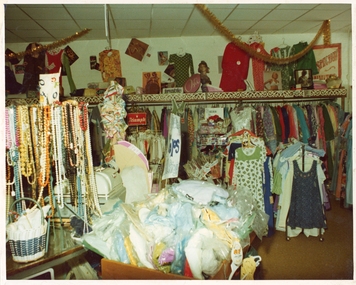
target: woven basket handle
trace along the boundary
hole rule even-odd
[[[22,200],[26,200],[36,203],[41,213],[41,222],[43,226],[44,224],[44,215],[43,210],[39,203],[35,200],[31,198],[24,197],[20,198],[14,201],[9,208],[11,211],[14,205]],[[10,214],[10,218],[11,222],[13,222],[11,216]]]

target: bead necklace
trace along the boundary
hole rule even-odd
[[[41,168],[39,174],[38,180],[38,184],[40,188],[38,199],[39,202],[42,197],[44,188],[48,185],[50,176],[50,154],[49,156],[50,148],[50,132],[51,112],[50,106],[46,105],[47,106],[42,106],[43,110],[42,114],[43,116],[39,120],[39,128],[40,134],[39,132],[40,140],[39,142],[40,146],[40,164]]]
[[[7,198],[6,209],[6,213],[9,213],[9,209],[11,201],[10,201],[11,196],[15,196],[15,193],[13,193],[14,195],[12,195],[12,191],[12,187],[14,183],[14,178],[13,181],[9,181],[11,180],[11,169],[9,161],[10,160],[9,157],[10,155],[8,150],[6,153],[7,160],[6,163],[6,182],[7,192],[6,190]]]
[[[13,167],[14,177],[15,192],[14,195],[16,200],[20,199],[21,197],[20,184],[19,159],[19,155],[16,137],[16,130],[17,122],[16,109],[13,105],[9,109],[9,124],[10,130],[11,146],[9,151],[10,165],[14,166]],[[21,213],[22,210],[21,203],[16,203],[17,213]]]
[[[9,115],[8,108],[5,108],[5,127],[6,143],[6,149],[10,149],[11,145],[10,127],[9,119]]]
[[[81,113],[80,114],[79,118],[80,120],[80,126],[83,131],[85,131],[87,130],[88,122],[88,110],[87,106],[88,104],[84,102],[79,102],[79,106],[78,104]]]
[[[86,130],[84,133],[85,143],[87,147],[86,149],[87,163],[88,167],[89,187],[94,199],[94,208],[100,217],[102,214],[99,202],[97,186],[95,177],[95,173],[93,164],[92,153],[91,142],[89,128],[88,123],[88,119],[86,122]]]
[[[34,164],[36,177],[38,177],[38,173],[40,169],[39,153],[38,130],[38,122],[37,118],[38,108],[34,106],[30,106],[30,121],[32,140],[34,159]],[[37,180],[36,178],[34,186],[32,187],[36,188]]]
[[[59,208],[64,208],[63,189],[62,180],[64,176],[63,172],[62,159],[62,147],[61,120],[60,116],[61,108],[54,104],[51,106],[52,118],[51,122],[52,126],[52,137],[53,155],[53,159],[55,166],[56,183],[58,196],[57,200]]]
[[[75,189],[76,187],[76,183],[74,183],[75,170],[74,166],[71,166],[69,162],[69,158],[71,154],[69,139],[68,113],[68,105],[71,104],[67,101],[66,101],[62,103],[62,125],[63,129],[64,145],[64,150],[65,150],[63,159],[63,163],[65,167],[66,173],[66,177],[68,178],[69,184],[70,194],[72,205],[73,203],[75,207],[77,206],[77,202]]]
[[[35,169],[33,157],[32,146],[32,142],[31,137],[29,120],[28,107],[23,105],[16,108],[19,114],[19,119],[20,117],[19,123],[21,123],[21,127],[19,132],[20,144],[19,149],[20,153],[21,169],[21,174],[26,177],[29,184],[32,185],[34,184],[35,178],[32,183],[29,178],[33,173],[35,177]]]
[[[83,151],[84,145],[84,138],[82,120],[81,116],[83,112],[81,108],[84,105],[80,104],[74,110],[74,116],[75,120],[73,122],[76,130],[77,136],[78,155],[77,178],[77,184],[78,210],[78,214],[84,219],[86,208],[86,197],[87,193],[86,188],[86,184],[85,161],[85,156]]]
[[[80,102],[79,105],[80,114],[79,119],[80,123],[80,127],[83,132],[84,138],[84,149],[88,150],[87,149],[87,142],[85,138],[85,133],[88,129],[89,124],[88,123],[88,107],[87,109],[88,104],[84,102]],[[86,173],[89,173],[89,171],[88,164],[89,166],[88,160],[88,156],[86,155],[84,155],[84,164],[86,169]]]
[[[78,166],[78,157],[77,140],[77,136],[76,138],[77,131],[75,127],[74,120],[74,114],[75,106],[72,106],[72,104],[68,104],[69,109],[67,114],[68,118],[68,127],[69,125],[68,131],[69,145],[70,149],[69,162],[72,167],[74,167]]]

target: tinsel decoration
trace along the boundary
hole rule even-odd
[[[259,59],[265,62],[281,65],[284,64],[288,64],[295,61],[299,59],[308,53],[312,49],[319,37],[323,34],[324,36],[324,43],[328,41],[330,42],[330,20],[325,20],[314,38],[305,49],[298,53],[292,56],[285,58],[280,58],[274,57],[270,55],[264,55],[251,48],[243,42],[234,36],[234,34],[222,24],[220,20],[203,4],[194,4],[201,12],[216,28],[223,35],[241,49],[250,55],[251,57]]]
[[[29,51],[25,51],[17,53],[11,53],[5,56],[5,60],[7,61],[11,59],[12,58],[16,58],[20,60],[27,54],[31,54],[38,53],[44,51],[55,49],[59,47],[67,44],[83,36],[92,30],[87,28],[70,36],[54,42],[50,44],[46,45],[42,45],[33,49]]]
[[[331,43],[331,39],[330,24],[330,20],[328,20],[324,22],[327,22],[325,27],[323,35],[323,39],[324,45],[330,45]]]

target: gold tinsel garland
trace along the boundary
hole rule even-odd
[[[5,56],[5,60],[7,61],[11,59],[16,58],[20,60],[27,54],[32,54],[54,49],[69,43],[88,33],[91,29],[85,29],[83,30],[75,33],[75,34],[52,43],[47,45],[42,45],[28,51],[25,51],[17,53],[11,53]]]
[[[330,44],[330,20],[325,20],[314,38],[305,49],[298,53],[292,56],[285,58],[280,58],[274,57],[270,55],[264,55],[259,53],[234,36],[234,34],[221,23],[219,19],[203,4],[194,4],[208,20],[215,26],[217,30],[231,41],[241,49],[250,55],[251,57],[259,59],[265,62],[276,64],[287,64],[295,61],[307,54],[312,48],[315,44],[318,38],[323,34],[324,36],[324,44]]]

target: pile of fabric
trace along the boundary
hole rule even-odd
[[[230,253],[234,242],[237,241],[244,247],[250,244],[249,236],[253,230],[261,240],[268,227],[267,222],[269,217],[263,211],[259,210],[250,194],[245,189],[232,190],[221,187],[210,182],[194,180],[183,180],[168,187],[140,202],[128,204],[119,201],[111,206],[103,205],[103,216],[93,222],[93,231],[82,237],[84,246],[108,259],[122,262],[128,264],[160,270],[165,273],[171,273],[188,276],[197,279],[206,279],[216,274],[224,260],[230,260]]]

